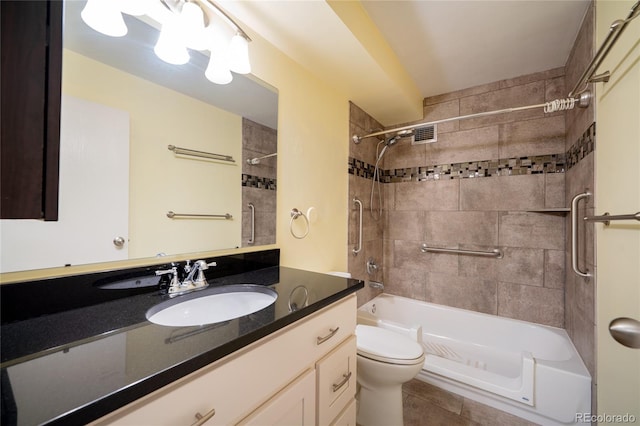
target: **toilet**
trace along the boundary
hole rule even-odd
[[[359,387],[359,403],[357,417],[357,424],[363,426],[403,426],[402,385],[416,376],[422,369],[425,357],[423,348],[419,343],[404,335],[378,327],[358,324],[356,328],[357,348],[357,380]]]

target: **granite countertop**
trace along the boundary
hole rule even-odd
[[[353,293],[364,286],[362,281],[282,267],[274,266],[247,272],[209,279],[210,286],[247,283],[267,286],[279,293],[276,302],[265,309],[246,316],[216,324],[190,327],[169,327],[154,324],[146,320],[145,314],[148,309],[169,297],[153,291],[9,323],[1,325],[2,350],[1,379],[3,424],[85,424],[172,382]],[[305,306],[304,293],[299,286],[305,286],[309,297]]]

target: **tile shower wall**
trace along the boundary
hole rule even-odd
[[[384,269],[383,248],[383,231],[384,221],[383,217],[378,218],[374,215],[380,204],[375,198],[373,212],[371,208],[371,196],[373,171],[376,159],[376,151],[377,139],[371,138],[356,144],[349,141],[349,191],[350,209],[348,242],[349,246],[349,254],[348,269],[354,278],[370,281],[382,281],[382,273]],[[361,135],[371,133],[382,129],[382,125],[353,103],[350,103],[350,135]],[[367,302],[381,292],[366,285],[357,294],[359,306]],[[363,208],[362,223],[363,233],[363,241],[358,242],[358,238],[360,222],[358,206],[352,201],[356,198],[362,202]],[[372,270],[372,274],[366,273],[366,261],[371,258],[378,266],[377,270]],[[356,248],[361,244],[361,251],[357,254],[353,254]],[[382,192],[384,185],[379,185]],[[381,200],[385,201],[381,192]]]
[[[544,114],[540,108],[515,113],[448,123],[438,126],[436,144],[412,145],[407,138],[392,146],[384,157],[383,215],[379,223],[365,218],[365,257],[382,251],[382,278],[386,292],[421,300],[560,327],[564,327],[565,214],[549,210],[565,208],[565,113]],[[424,120],[433,120],[497,109],[541,103],[565,96],[564,68],[560,68],[424,99]],[[375,162],[375,140],[370,139],[353,148],[350,169],[353,195],[362,194],[368,207],[371,180],[363,177]],[[505,253],[501,259],[420,252],[421,243],[436,247],[484,250],[499,248]],[[352,133],[361,134],[380,126],[374,120],[352,105]],[[351,272],[360,278],[364,263],[362,258],[352,262]],[[350,242],[354,242],[356,217],[352,213]]]
[[[243,206],[242,213],[242,247],[257,245],[275,244],[276,238],[276,193],[277,161],[276,157],[270,157],[262,160],[256,165],[248,164],[246,160],[272,154],[277,152],[277,131],[273,129],[247,119],[243,118],[242,199]],[[251,236],[251,214],[249,203],[253,204],[255,208],[255,226],[254,243],[249,243]]]
[[[595,295],[596,283],[595,276],[588,279],[582,278],[573,273],[571,266],[571,229],[570,218],[566,218],[567,231],[566,242],[565,315],[565,327],[568,333],[594,379],[592,414],[598,413],[594,398],[596,394],[595,383],[596,371],[595,348]],[[566,175],[566,194],[565,202],[568,207],[574,196],[588,189],[593,193],[595,188],[594,175],[594,163],[596,135],[593,101],[589,108],[568,111],[566,117],[566,151],[571,154]],[[594,31],[595,21],[595,5],[591,3],[565,68],[565,82],[567,89],[571,90],[588,64],[594,53],[595,39]],[[578,227],[580,268],[595,273],[596,265],[594,223],[583,223]],[[580,214],[594,215],[594,197],[590,197],[585,204],[580,205]]]

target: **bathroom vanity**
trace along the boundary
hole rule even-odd
[[[2,424],[151,424],[155,425],[196,424],[355,424],[356,347],[354,334],[356,319],[355,292],[364,285],[359,281],[278,266],[278,250],[208,258],[219,265],[206,271],[209,286],[246,283],[268,286],[279,293],[275,303],[255,313],[219,323],[189,327],[171,327],[154,324],[146,320],[145,312],[170,296],[159,294],[152,277],[156,266],[0,286],[2,301]],[[26,298],[21,309],[9,307]],[[36,301],[27,301],[40,293]]]
[[[148,424],[159,425],[193,424],[198,418],[213,415],[206,424],[233,424],[262,425],[297,424],[302,425],[325,424],[355,425],[355,361],[356,351],[354,331],[356,306],[355,295],[351,295],[214,363],[98,421],[93,424],[136,425]],[[337,419],[342,414],[345,419]]]

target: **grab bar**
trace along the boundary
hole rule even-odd
[[[430,247],[424,242],[421,246],[421,251],[424,253],[429,252],[436,253],[453,254],[470,255],[475,256],[488,257],[503,258],[503,254],[501,250],[496,248],[490,251],[483,251],[460,249],[450,249],[446,248]]]
[[[252,203],[248,203],[248,206],[250,210],[251,235],[248,241],[248,244],[254,244],[255,230],[255,207]]]
[[[572,244],[571,248],[572,266],[573,271],[578,275],[582,277],[591,277],[592,275],[588,271],[584,272],[579,269],[578,262],[578,204],[582,199],[590,197],[592,194],[588,191],[577,195],[572,199],[571,208],[571,238]]]
[[[229,220],[233,218],[232,214],[227,213],[222,215],[220,214],[191,214],[177,213],[170,211],[165,215],[169,218],[175,219],[176,218],[223,218]]]
[[[598,68],[602,63],[617,40],[623,32],[630,21],[636,18],[640,13],[640,0],[632,6],[626,19],[622,20],[616,20],[610,25],[608,34],[591,61],[567,97],[574,97],[586,91],[589,83],[602,81],[607,82],[610,75],[609,71],[594,76]]]
[[[353,202],[359,206],[359,231],[357,248],[354,248],[352,251],[355,257],[362,250],[363,228],[363,206],[362,201],[357,198],[353,198]]]
[[[246,160],[248,165],[257,165],[261,163],[259,162],[263,159],[269,158],[277,155],[277,153],[272,153],[274,154],[270,154],[259,157],[254,158]]]
[[[640,221],[640,211],[634,214],[620,215],[611,215],[607,212],[605,212],[604,215],[598,216],[587,216],[582,219],[585,221],[602,222],[606,226],[610,226],[610,221],[619,220],[635,220]]]
[[[173,145],[168,145],[168,149],[172,151],[178,155],[186,155],[191,156],[211,159],[230,162],[236,163],[232,156],[219,154],[200,151],[177,147]]]

